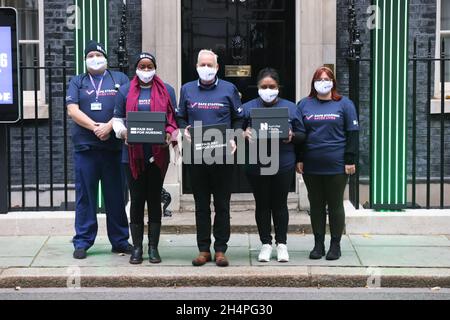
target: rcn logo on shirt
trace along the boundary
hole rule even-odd
[[[196,102],[194,103],[192,102],[187,106],[191,109],[208,110],[218,110],[224,107],[226,106],[222,103],[213,103],[209,102],[205,103],[201,102]]]
[[[309,121],[333,121],[337,120],[341,118],[341,115],[337,114],[315,114],[313,115],[305,116],[306,120]]]
[[[99,97],[111,96],[115,96],[117,92],[117,91],[112,89],[108,89],[106,90],[101,90],[99,93]],[[95,95],[96,91],[94,90],[86,90],[87,95],[92,96],[90,95]]]

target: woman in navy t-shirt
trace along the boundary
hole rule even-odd
[[[303,134],[299,132],[301,129],[300,120],[294,103],[279,97],[280,82],[278,73],[274,69],[266,68],[259,73],[258,78],[259,97],[245,104],[244,108],[245,118],[244,122],[245,138],[251,143],[257,143],[252,129],[251,110],[257,108],[287,108],[289,112],[289,120],[290,126],[289,139],[285,141],[279,141],[279,153],[270,155],[272,166],[274,162],[279,164],[275,174],[268,175],[264,172],[262,163],[253,164],[247,163],[246,168],[247,177],[253,190],[256,206],[255,215],[262,247],[257,261],[269,263],[272,253],[271,221],[273,217],[275,232],[275,238],[277,246],[277,261],[282,262],[289,262],[289,256],[286,244],[289,218],[287,203],[288,194],[294,179],[297,160],[295,144],[300,144],[304,138]],[[271,140],[259,140],[259,144],[267,142]],[[277,162],[273,157],[278,157]]]
[[[315,72],[312,82],[310,96],[299,102],[298,109],[299,117],[302,121],[302,131],[307,137],[300,157],[302,162],[297,166],[297,173],[302,174],[307,187],[310,206],[312,226],[315,238],[315,246],[310,255],[310,259],[321,259],[325,254],[324,240],[325,236],[327,211],[328,211],[331,236],[330,248],[326,256],[327,260],[337,260],[341,257],[340,243],[345,224],[345,212],[343,204],[343,198],[349,175],[355,175],[359,125],[358,118],[354,104],[347,98],[339,95],[336,88],[336,79],[330,68],[322,67]]]

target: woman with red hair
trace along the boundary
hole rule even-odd
[[[345,212],[343,204],[343,198],[349,175],[356,174],[356,158],[359,134],[359,125],[357,113],[353,102],[349,99],[340,95],[337,90],[337,84],[334,74],[329,68],[321,67],[315,72],[311,85],[311,92],[308,97],[299,102],[297,111],[302,122],[302,131],[307,137],[300,157],[301,162],[297,166],[297,173],[302,174],[307,188],[310,205],[311,221],[315,239],[315,245],[313,250],[310,254],[310,259],[321,259],[325,254],[326,215],[328,210],[331,236],[330,248],[326,256],[326,260],[338,260],[341,255],[340,243],[345,224]]]

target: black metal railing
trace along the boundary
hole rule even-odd
[[[446,152],[446,132],[449,128],[450,116],[446,111],[446,104],[450,104],[450,98],[446,96],[445,88],[446,78],[446,63],[450,63],[450,53],[445,52],[445,40],[441,39],[441,51],[439,57],[435,57],[432,38],[428,40],[426,54],[418,55],[419,42],[415,37],[413,47],[413,52],[410,58],[408,67],[412,74],[409,85],[409,107],[411,120],[408,130],[408,136],[411,140],[409,145],[408,162],[408,202],[408,208],[444,209],[449,207],[446,197],[446,185],[450,184],[449,156]],[[360,97],[361,93],[360,82],[360,72],[362,64],[371,64],[371,58],[361,58],[359,50],[349,52],[348,62],[349,70],[349,94],[360,115]],[[350,201],[358,210],[361,200],[360,191],[361,187],[359,169],[357,174],[349,180]],[[419,127],[418,116],[425,114],[425,136],[418,132]],[[419,70],[425,70],[426,84],[419,83]],[[432,112],[432,101],[440,104],[439,112]],[[372,120],[372,91],[369,87],[370,92],[369,113]],[[365,207],[372,208],[371,190],[369,185],[369,202]],[[418,152],[418,145],[425,144],[425,152]],[[439,73],[439,81],[435,81],[435,70]],[[372,145],[369,149],[369,159],[372,159]],[[363,77],[368,77],[371,83],[372,79],[370,72]],[[419,87],[426,88],[425,93],[419,91]],[[370,128],[370,143],[372,143],[372,128]],[[433,94],[439,90],[439,97]],[[425,188],[424,192],[418,190]],[[371,168],[366,168],[369,173]]]
[[[69,210],[69,203],[74,201],[69,198],[69,168],[68,163],[70,155],[69,150],[67,116],[64,105],[68,75],[74,70],[66,65],[67,49],[63,47],[59,66],[51,62],[55,51],[49,46],[46,50],[46,62],[44,66],[38,66],[36,58],[34,66],[25,66],[21,63],[19,68],[21,83],[23,83],[25,71],[32,75],[34,87],[33,93],[28,95],[33,97],[33,107],[28,105],[29,101],[24,101],[24,91],[20,91],[22,115],[24,115],[25,107],[34,111],[34,117],[23,118],[19,123],[7,127],[8,185],[9,211],[16,211]],[[40,87],[37,83],[41,73],[45,73],[45,99],[39,96]],[[59,161],[55,162],[54,156],[56,136],[60,139],[59,155]],[[48,117],[44,118],[40,116],[43,100],[48,111]],[[57,190],[63,193],[58,204],[55,200],[55,194]],[[55,177],[55,171],[58,167],[63,168],[62,173]],[[55,87],[62,87],[55,98]],[[34,197],[34,204],[29,204],[30,197]],[[44,194],[48,200],[43,202],[41,198]],[[60,111],[55,113],[57,107]],[[42,172],[46,172],[43,177]]]

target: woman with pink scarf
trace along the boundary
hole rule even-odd
[[[176,144],[177,125],[175,119],[175,111],[176,101],[174,89],[169,85],[164,83],[156,74],[157,65],[155,57],[148,53],[141,53],[138,57],[136,64],[136,75],[132,80],[130,84],[122,86],[117,94],[113,126],[117,138],[125,140],[122,161],[125,166],[131,198],[130,219],[130,227],[133,243],[133,247],[130,264],[141,264],[143,260],[144,210],[146,202],[148,207],[149,217],[148,229],[149,247],[148,253],[150,263],[160,263],[161,259],[158,250],[158,245],[160,236],[162,212],[161,205],[161,193],[170,158],[169,153],[169,147],[170,143]],[[126,120],[128,112],[141,112],[139,111],[165,112],[167,116],[166,131],[166,145],[137,144],[127,145],[127,133]]]

